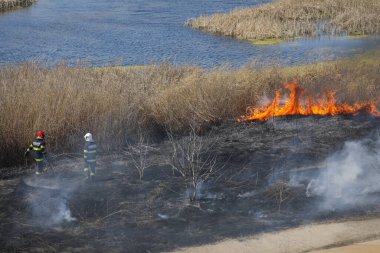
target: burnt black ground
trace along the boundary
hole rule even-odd
[[[332,117],[285,117],[263,123],[238,124],[234,122],[227,122],[213,128],[203,137],[213,144],[210,152],[217,155],[218,172],[201,185],[198,201],[190,202],[187,194],[189,186],[182,177],[172,171],[168,163],[171,156],[171,144],[167,141],[153,144],[148,156],[151,166],[146,169],[144,177],[141,181],[128,156],[117,154],[100,157],[96,180],[89,184],[82,175],[80,159],[63,158],[54,162],[56,175],[47,175],[41,180],[33,181],[31,174],[1,180],[0,211],[0,252],[160,252],[182,247],[209,243],[228,238],[234,238],[287,228],[319,221],[331,221],[368,216],[377,216],[380,212],[380,205],[353,206],[349,209],[315,212],[320,200],[316,197],[308,198],[305,193],[308,180],[318,171],[320,162],[335,151],[340,149],[345,141],[372,138],[378,134],[379,119],[364,116],[348,117]],[[279,182],[287,182],[293,174],[305,179],[298,185],[286,185],[285,200],[279,205],[275,189]],[[75,221],[49,222],[57,210],[56,204],[63,202],[67,204]],[[47,182],[54,182],[54,187],[46,187]]]

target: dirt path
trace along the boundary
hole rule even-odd
[[[324,250],[320,250],[311,252],[309,253],[376,253],[380,252],[380,240],[375,240],[371,241],[362,243],[357,243],[352,245],[341,247],[333,248]]]
[[[258,252],[265,253],[296,253],[307,252],[324,248],[335,245],[345,245],[357,242],[380,238],[380,218],[373,219],[324,224],[316,224],[304,226],[273,233],[266,233],[252,237],[231,240],[227,240],[214,244],[177,250],[174,252],[189,253],[207,253],[211,252],[230,253]],[[317,251],[313,251],[313,253],[338,253],[343,252],[347,253],[366,252],[380,252],[380,240],[361,244],[356,244],[345,248],[342,252],[342,247],[334,249]]]

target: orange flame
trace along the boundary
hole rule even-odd
[[[311,96],[307,97],[307,99],[302,99],[301,95],[303,91],[297,81],[293,81],[292,83],[284,84],[284,87],[290,91],[289,98],[285,103],[280,103],[282,89],[276,90],[274,98],[272,102],[263,106],[258,108],[252,107],[247,107],[247,115],[238,118],[238,122],[249,121],[265,121],[272,117],[291,115],[301,115],[305,116],[312,115],[337,115],[341,114],[346,115],[355,115],[362,111],[366,112],[377,117],[380,117],[380,113],[377,108],[375,101],[356,103],[353,106],[346,103],[342,104],[337,104],[335,100],[335,92],[333,91],[326,93],[325,98],[316,100]]]

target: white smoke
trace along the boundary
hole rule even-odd
[[[358,206],[374,202],[374,194],[380,192],[380,137],[375,140],[368,139],[355,142],[345,142],[343,149],[326,159],[324,167],[319,175],[308,184],[306,194],[309,196],[318,196],[323,197],[323,201],[320,207],[323,210],[333,210],[343,208]]]
[[[56,210],[57,212],[52,216],[52,220],[54,224],[59,224],[63,222],[69,222],[74,221],[77,219],[73,217],[72,216],[72,215],[67,203],[66,199],[60,199],[57,203]]]
[[[52,178],[46,179],[39,177],[32,177],[30,178],[25,178],[24,181],[30,188],[27,197],[27,202],[30,208],[30,215],[31,223],[44,227],[50,227],[59,225],[66,222],[71,222],[76,220],[76,218],[72,216],[68,203],[69,197],[76,187],[76,182],[66,182],[59,178]]]

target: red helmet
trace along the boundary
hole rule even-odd
[[[38,131],[37,136],[39,138],[44,138],[45,136],[44,132],[42,131]]]

